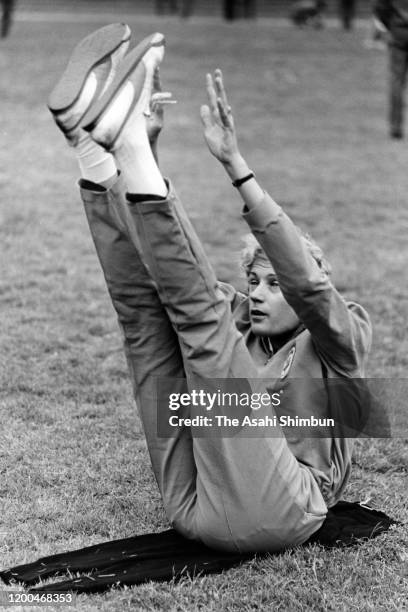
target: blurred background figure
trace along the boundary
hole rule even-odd
[[[254,18],[256,15],[256,0],[224,0],[223,11],[224,18],[229,21],[231,21],[242,15],[245,18]]]
[[[339,0],[338,9],[339,7],[339,14],[342,25],[345,30],[352,30],[353,20],[355,16],[356,8],[356,0]]]
[[[192,15],[194,4],[194,0],[180,0],[181,4],[180,13],[181,16],[185,18],[186,18]]]
[[[177,10],[177,0],[156,0],[155,5],[156,9],[156,13],[159,15],[168,14],[176,14]]]
[[[406,85],[408,66],[408,0],[376,0],[374,4],[374,16],[380,23],[381,27],[385,29],[388,33],[389,61],[389,111],[390,135],[392,138],[399,139],[403,138],[404,108],[404,93]]]
[[[317,28],[323,27],[323,12],[326,7],[326,0],[297,0],[291,5],[290,17],[294,24],[299,27],[310,26]]]
[[[14,0],[1,0],[2,13],[1,30],[1,37],[4,38],[8,35],[11,27],[13,11],[14,9]]]
[[[160,15],[169,14],[179,14],[183,17],[189,17],[192,13],[194,4],[194,0],[156,0],[156,14]]]

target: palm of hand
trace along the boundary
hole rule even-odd
[[[211,126],[206,126],[204,133],[205,139],[212,154],[222,162],[227,162],[237,147],[233,131],[229,128],[224,126],[218,122],[214,122]]]
[[[204,136],[210,151],[221,163],[229,163],[238,153],[238,146],[234,123],[231,108],[228,103],[221,72],[218,68],[214,74],[214,78],[208,73],[206,78],[208,105],[201,106],[201,118],[204,129]]]

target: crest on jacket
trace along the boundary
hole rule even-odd
[[[296,346],[293,346],[290,350],[286,359],[283,365],[282,370],[280,376],[280,380],[282,380],[287,377],[288,374],[290,370],[295,356],[296,350]]]

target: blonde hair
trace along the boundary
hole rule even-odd
[[[243,238],[244,247],[241,252],[241,265],[247,275],[250,271],[255,261],[258,258],[268,259],[264,251],[253,234],[246,234]],[[331,267],[322,250],[310,235],[297,228],[300,236],[305,245],[315,261],[316,261],[319,267],[325,274],[330,275],[331,273]]]

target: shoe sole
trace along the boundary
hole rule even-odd
[[[113,100],[127,81],[132,73],[141,61],[146,53],[153,47],[160,47],[165,45],[165,38],[160,33],[161,39],[153,40],[160,34],[156,33],[144,39],[138,46],[130,51],[121,63],[112,83],[107,90],[95,104],[90,108],[81,121],[81,126],[85,131],[90,132],[94,129]]]
[[[125,24],[117,23],[103,27],[84,38],[75,48],[66,68],[62,76],[50,95],[48,102],[48,108],[54,113],[59,113],[67,110],[76,102],[92,69],[105,60],[124,43],[130,40],[131,33],[130,28]]]

